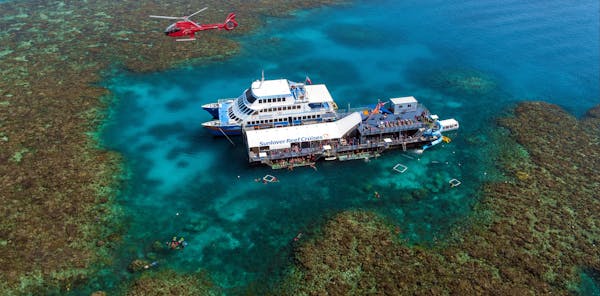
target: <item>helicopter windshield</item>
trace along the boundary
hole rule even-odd
[[[180,31],[181,29],[177,27],[176,28],[176,24],[172,24],[166,28],[165,33],[166,34],[174,33]]]

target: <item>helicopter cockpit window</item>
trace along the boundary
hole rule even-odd
[[[165,33],[173,33],[181,30],[179,29],[181,28],[176,27],[176,25],[174,24],[170,25],[165,31]]]

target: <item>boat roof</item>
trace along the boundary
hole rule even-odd
[[[416,103],[418,102],[414,96],[407,96],[409,97],[391,98],[390,101],[395,105],[399,104],[412,103]]]
[[[306,92],[306,96],[308,100],[309,103],[327,102],[331,102],[334,100],[333,99],[330,93],[327,88],[324,84],[316,84],[314,85],[305,85]]]
[[[287,96],[291,95],[289,83],[287,79],[278,79],[276,80],[258,80],[253,82],[251,86],[252,92],[257,97],[280,97]]]
[[[363,121],[359,112],[355,112],[343,118],[333,122],[310,124],[276,128],[249,130],[246,131],[246,139],[248,148],[263,147],[268,146],[272,149],[279,149],[290,148],[292,143],[324,140],[333,139],[337,139],[342,137]]]
[[[459,125],[458,121],[452,118],[451,119],[439,120],[439,123],[443,126],[450,126],[454,125],[457,126]]]

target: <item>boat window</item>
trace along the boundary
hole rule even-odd
[[[250,89],[248,89],[245,93],[246,98],[249,103],[252,103],[258,99],[256,97],[252,95],[252,93]]]

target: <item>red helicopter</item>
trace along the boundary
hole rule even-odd
[[[195,33],[199,31],[218,29],[224,29],[228,31],[232,30],[239,25],[238,24],[235,19],[236,15],[233,13],[229,13],[224,22],[215,24],[198,24],[190,20],[189,18],[207,9],[209,7],[206,7],[188,16],[180,17],[149,15],[153,18],[172,19],[181,20],[168,26],[165,30],[165,35],[172,37],[182,37],[186,36],[189,38],[176,39],[176,41],[191,41],[195,40]]]

